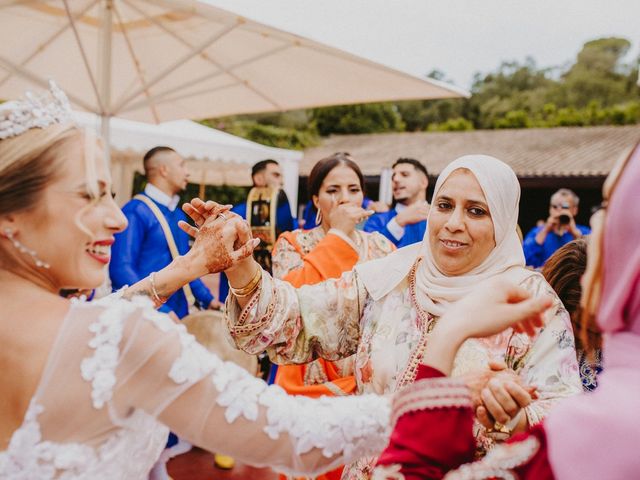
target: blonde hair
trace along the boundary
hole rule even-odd
[[[57,179],[60,171],[59,166],[62,159],[56,154],[62,144],[80,132],[73,124],[55,124],[44,129],[33,128],[17,136],[8,138],[0,141],[0,215],[27,210],[34,207],[38,204],[47,185]]]
[[[80,220],[84,212],[100,199],[95,156],[99,140],[91,130],[82,130],[71,123],[64,124],[55,124],[43,129],[34,128],[17,136],[0,141],[0,215],[29,210],[38,205],[47,186],[59,178],[61,170],[60,166],[64,158],[60,153],[60,149],[70,140],[82,137],[87,192],[94,202],[92,202],[75,213],[75,221],[79,229],[92,238],[92,232]]]

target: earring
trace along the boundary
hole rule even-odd
[[[22,253],[30,255],[34,261],[35,265],[42,268],[49,269],[51,265],[39,259],[35,251],[28,248],[20,242],[13,236],[13,232],[8,228],[4,230],[5,235],[9,241],[11,241],[15,248]]]
[[[315,219],[315,221],[316,225],[320,225],[322,222],[322,214],[320,210],[318,208],[317,213]]]

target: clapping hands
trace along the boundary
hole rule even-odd
[[[215,273],[229,269],[251,255],[253,251],[259,243],[259,239],[253,239],[250,228],[244,219],[230,211],[231,205],[221,205],[212,201],[205,202],[197,198],[183,205],[183,211],[192,218],[196,225],[195,227],[181,221],[179,227],[195,239],[194,245],[188,254],[205,273]]]

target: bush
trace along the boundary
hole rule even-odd
[[[427,131],[460,131],[473,130],[474,128],[473,124],[468,120],[461,117],[456,117],[458,118],[453,118],[441,123],[433,123],[428,126]]]

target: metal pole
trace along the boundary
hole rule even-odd
[[[105,160],[109,168],[110,166],[111,149],[110,142],[111,95],[112,56],[112,26],[113,0],[102,0],[102,15],[101,36],[101,51],[99,57],[99,75],[100,83],[99,90],[103,109],[101,113],[101,132],[105,145],[104,144]]]

